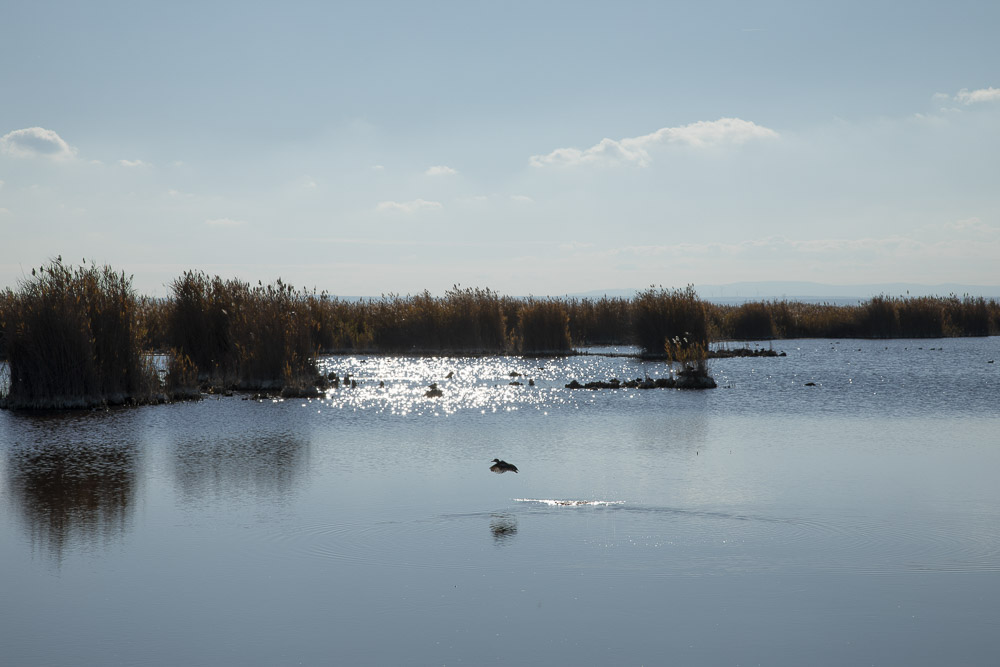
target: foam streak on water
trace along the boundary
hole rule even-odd
[[[624,505],[626,501],[590,500],[572,500],[540,499],[514,498],[514,502],[531,503],[537,503],[550,506],[559,507],[598,506],[602,507],[620,505]]]

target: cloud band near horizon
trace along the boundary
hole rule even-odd
[[[606,138],[594,146],[583,150],[575,148],[559,148],[547,154],[530,156],[530,165],[539,168],[548,166],[607,165],[631,163],[641,167],[648,166],[652,159],[649,150],[656,146],[674,144],[699,148],[730,144],[741,144],[754,139],[775,139],[780,136],[775,130],[738,118],[722,118],[715,121],[701,121],[678,127],[665,127],[645,135],[617,140]]]

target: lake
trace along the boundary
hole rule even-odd
[[[664,376],[665,364],[597,354],[556,359],[355,357],[322,358],[324,372],[349,373],[360,386],[332,390],[321,400],[246,400],[244,395],[121,410],[37,415],[0,411],[0,663],[7,665],[952,665],[995,665],[1000,653],[1000,367],[1000,338],[931,340],[785,340],[772,343],[787,357],[718,359],[709,363],[717,390],[568,390],[566,382]],[[491,474],[493,457],[515,463],[519,473]],[[432,381],[444,392],[438,399],[424,396]]]

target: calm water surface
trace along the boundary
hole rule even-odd
[[[577,665],[996,665],[1000,650],[1000,365],[1000,338],[920,341],[779,341],[782,358],[716,360],[711,367],[720,387],[712,391],[565,390],[566,382],[664,375],[663,365],[598,355],[561,359],[336,357],[322,360],[326,369],[357,378],[360,387],[334,390],[323,400],[252,401],[234,397],[126,410],[35,416],[0,411],[0,665],[572,664]],[[494,456],[514,462],[521,473],[494,475],[487,470]],[[445,392],[439,399],[423,397],[431,381]]]

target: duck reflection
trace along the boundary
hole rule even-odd
[[[306,468],[308,459],[308,441],[289,434],[268,434],[247,438],[194,439],[182,442],[175,447],[174,464],[175,477],[181,494],[190,501],[211,500],[250,495],[261,497],[283,498],[290,494]]]
[[[106,444],[91,442],[47,442],[16,446],[9,450],[6,468],[11,498],[19,509],[30,534],[32,543],[60,564],[67,552],[102,545],[120,537],[129,527],[135,504],[139,455],[135,444]]]
[[[501,546],[510,542],[517,533],[518,529],[517,520],[513,514],[505,513],[491,514],[490,528],[495,544]]]

